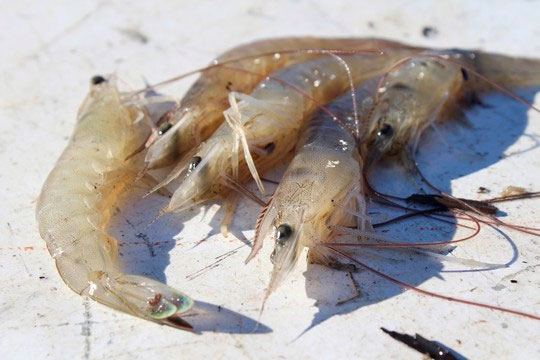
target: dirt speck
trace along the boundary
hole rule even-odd
[[[424,26],[422,29],[422,35],[427,38],[435,38],[439,33],[439,32],[435,27],[429,26]]]

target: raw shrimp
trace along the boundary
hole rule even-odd
[[[459,106],[470,105],[478,102],[478,94],[496,88],[524,103],[535,110],[540,111],[508,91],[505,87],[527,86],[540,84],[540,60],[514,58],[501,55],[461,50],[443,50],[441,51],[427,51],[410,58],[402,59],[382,80],[370,119],[370,151],[366,159],[366,172],[370,168],[372,163],[384,155],[400,155],[402,162],[408,170],[419,175],[427,185],[442,196],[453,200],[465,208],[483,216],[487,216],[497,224],[532,234],[537,235],[522,227],[504,222],[463,201],[444,193],[429,183],[418,169],[414,160],[414,154],[420,138],[426,128],[434,124],[436,120],[442,120],[459,113]]]
[[[329,249],[315,245],[332,241],[332,226],[357,227],[363,231],[372,231],[367,215],[361,176],[363,164],[356,139],[348,129],[356,126],[351,103],[351,92],[332,101],[326,108],[329,112],[319,110],[308,122],[298,143],[295,155],[282,178],[269,203],[263,210],[257,221],[254,245],[246,262],[252,259],[262,247],[264,239],[271,233],[274,240],[274,250],[272,254],[273,269],[267,295],[277,287],[294,267],[303,248],[309,247],[309,261],[329,266],[337,264]],[[371,86],[364,85],[356,91],[363,97],[357,99],[359,108],[364,102],[369,102],[372,92],[360,91],[375,87],[378,83],[370,80]],[[337,124],[335,117],[340,118],[343,124]]]
[[[144,110],[130,99],[125,99],[110,80],[98,76],[93,79],[90,92],[79,111],[76,127],[68,145],[44,184],[36,209],[36,216],[40,233],[56,263],[59,272],[65,283],[76,293],[88,296],[101,303],[126,313],[159,323],[185,329],[192,327],[178,316],[190,310],[194,302],[188,296],[162,283],[145,277],[122,273],[117,263],[118,241],[106,233],[112,210],[120,194],[133,182],[142,166],[142,159],[137,156],[125,161],[126,156],[137,147],[146,132],[142,123],[134,122],[144,114]]]
[[[185,95],[176,111],[169,115],[168,121],[161,125],[154,143],[149,149],[146,156],[147,165],[149,169],[162,167],[173,164],[184,154],[202,141],[206,140],[219,126],[223,121],[222,113],[227,107],[227,96],[229,91],[245,92],[251,92],[260,80],[260,76],[235,70],[237,68],[249,71],[263,76],[284,67],[306,61],[321,56],[322,52],[312,49],[328,49],[359,50],[387,48],[404,48],[408,46],[394,42],[376,39],[337,38],[294,37],[288,38],[263,40],[239,46],[228,51],[214,61],[215,65],[232,63],[235,67],[217,66],[206,70]]]
[[[280,70],[259,84],[250,96],[233,91],[229,96],[232,107],[224,112],[228,124],[223,124],[208,140],[199,146],[190,160],[183,160],[188,164],[184,180],[174,194],[166,211],[182,209],[206,200],[225,195],[226,186],[222,181],[232,176],[233,180],[242,183],[253,175],[262,193],[264,189],[257,172],[264,172],[271,168],[287,155],[294,147],[297,141],[299,131],[304,121],[320,104],[325,103],[349,89],[351,83],[357,83],[387,71],[389,65],[406,56],[414,54],[414,50],[392,49],[381,55],[352,55],[337,59],[332,57],[318,59]],[[241,163],[238,158],[243,152],[245,158]]]
[[[407,166],[421,135],[427,127],[433,124],[435,120],[444,118],[455,113],[459,106],[476,100],[479,93],[495,88],[537,85],[540,84],[540,62],[536,60],[515,58],[487,53],[459,50],[428,51],[401,61],[383,78],[369,123],[371,136],[370,153],[366,163],[369,164],[384,155],[402,154]]]

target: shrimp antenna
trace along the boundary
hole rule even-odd
[[[333,227],[338,238],[341,232],[345,235],[354,235],[382,241],[386,241],[386,243],[368,243],[364,242],[360,243],[342,243],[334,242],[330,245],[340,247],[357,247],[390,248],[422,247],[449,245],[469,240],[477,236],[481,230],[480,222],[475,218],[469,215],[472,220],[477,224],[476,228],[473,234],[467,236],[463,238],[447,241],[416,243],[396,243],[390,238],[376,233],[344,227]]]
[[[502,312],[510,313],[516,315],[525,317],[536,320],[540,320],[540,316],[519,311],[487,304],[447,296],[418,288],[387,275],[359,261],[344,252],[333,247],[333,244],[324,244],[324,246],[353,262],[357,265],[374,274],[405,289],[435,298],[437,298],[451,302],[460,303]]]

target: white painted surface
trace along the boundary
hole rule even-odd
[[[346,274],[301,263],[289,281],[270,297],[258,334],[252,333],[270,268],[269,247],[249,266],[242,264],[250,249],[244,246],[213,269],[190,276],[214,262],[215,258],[243,244],[234,238],[222,239],[217,229],[221,216],[214,204],[206,214],[199,211],[162,219],[145,229],[165,200],[159,196],[137,201],[137,194],[122,204],[113,231],[123,244],[121,252],[131,271],[150,274],[208,304],[205,308],[216,317],[198,316],[200,335],[165,328],[111,310],[73,294],[61,281],[38,233],[34,218],[34,202],[46,177],[65,145],[74,125],[76,111],[86,92],[89,77],[98,73],[114,73],[134,87],[160,80],[205,64],[224,50],[243,42],[266,37],[297,35],[386,37],[426,46],[474,48],[540,58],[538,17],[540,1],[483,1],[363,2],[277,1],[225,2],[191,1],[150,4],[146,2],[3,1],[1,18],[0,179],[2,205],[0,209],[0,278],[3,284],[0,296],[0,347],[3,358],[158,358],[421,358],[420,354],[403,346],[378,330],[382,327],[435,339],[469,358],[539,358],[540,329],[537,321],[442,301],[403,291],[367,273],[355,274],[363,295],[358,301],[336,307],[334,303],[352,294]],[[499,94],[486,97],[488,108],[475,108],[467,113],[475,128],[451,127],[442,130],[449,147],[433,135],[421,148],[422,167],[434,182],[462,197],[481,198],[475,191],[480,185],[491,189],[494,197],[509,184],[540,190],[538,151],[540,116]],[[540,290],[538,240],[510,231],[511,242],[490,229],[474,240],[460,245],[453,254],[488,262],[512,262],[509,268],[487,272],[439,272],[441,265],[428,266],[420,256],[390,261],[369,260],[390,274],[442,293],[540,314]],[[530,200],[502,206],[510,221],[531,226],[538,225],[539,201]],[[250,239],[258,208],[246,201],[239,212],[232,231]],[[387,234],[409,238],[440,224],[418,222],[396,225]],[[180,95],[191,82],[186,80],[167,91]],[[438,29],[437,35],[426,39],[421,32],[425,25]],[[447,240],[453,232],[425,231],[428,235]],[[150,248],[135,234],[146,233],[155,256],[149,256]],[[526,89],[518,93],[532,102],[535,92]],[[298,338],[315,318],[318,324]],[[462,267],[444,264],[444,271]],[[142,33],[147,41],[128,34]]]

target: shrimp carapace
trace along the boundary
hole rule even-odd
[[[117,240],[106,233],[114,205],[122,193],[136,178],[144,160],[139,156],[124,160],[140,143],[147,133],[146,126],[137,120],[146,114],[136,99],[126,99],[117,89],[112,80],[94,76],[89,94],[80,109],[74,132],[66,148],[43,186],[36,208],[36,216],[41,236],[45,241],[63,280],[76,293],[87,296],[101,303],[126,313],[156,322],[188,330],[190,325],[178,317],[192,307],[194,301],[184,294],[164,284],[146,277],[122,273],[117,259],[118,249]]]

